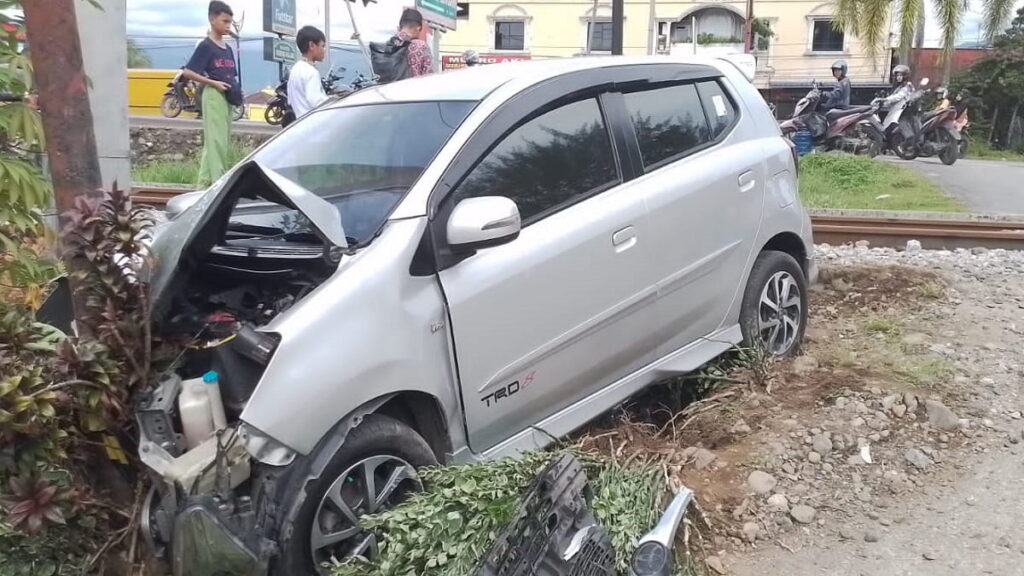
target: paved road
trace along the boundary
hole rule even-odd
[[[894,163],[916,170],[936,183],[948,194],[962,201],[971,212],[978,212],[1024,214],[1024,163],[984,160],[961,159],[951,166],[945,166],[936,158],[925,158],[908,162],[894,159]]]
[[[158,116],[130,116],[130,127],[196,130],[201,129],[202,125],[201,121],[193,118],[177,118],[171,119]],[[233,130],[238,133],[263,134],[275,134],[281,129],[262,122],[247,120],[239,120],[234,123]]]

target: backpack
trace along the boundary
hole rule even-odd
[[[401,80],[412,76],[408,61],[408,47],[411,42],[400,42],[393,38],[386,42],[370,42],[370,51],[373,73],[379,77],[378,83],[383,84]]]

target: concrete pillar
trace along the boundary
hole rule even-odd
[[[126,36],[126,0],[103,0],[101,11],[88,2],[76,2],[76,12],[85,73],[91,84],[88,89],[102,180],[104,189],[110,190],[115,180],[123,190],[131,185]]]

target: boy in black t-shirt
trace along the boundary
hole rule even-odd
[[[198,185],[204,187],[217,180],[227,171],[231,136],[231,106],[240,106],[243,102],[241,87],[238,81],[236,63],[233,51],[225,39],[230,36],[234,13],[226,3],[217,0],[210,2],[208,11],[210,30],[207,37],[198,44],[184,71],[184,77],[205,86],[201,93],[201,107],[204,134]]]

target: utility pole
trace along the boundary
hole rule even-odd
[[[591,52],[591,46],[593,34],[593,29],[596,22],[599,0],[594,0],[590,20],[587,27],[587,37],[585,43],[584,55],[589,55]]]
[[[656,0],[650,0],[649,5],[648,39],[647,52],[648,55],[654,55],[656,52],[657,43],[656,16]]]
[[[331,0],[324,0],[325,26],[324,34],[325,32],[327,51],[325,57],[325,65],[328,71],[332,69],[332,56],[331,33],[331,17],[330,6]]]
[[[754,18],[753,11],[753,0],[747,0],[746,5],[745,36],[745,53],[751,53],[753,50],[753,22]]]
[[[42,117],[60,231],[64,232],[69,226],[69,214],[79,197],[103,197],[102,181],[89,97],[89,93],[76,17],[76,0],[25,0],[22,5]],[[66,261],[76,317],[80,317],[84,309],[84,303],[78,294],[74,272],[82,268],[75,259]]]
[[[612,0],[612,48],[611,53],[614,55],[623,55],[623,35],[624,13],[624,0]]]

